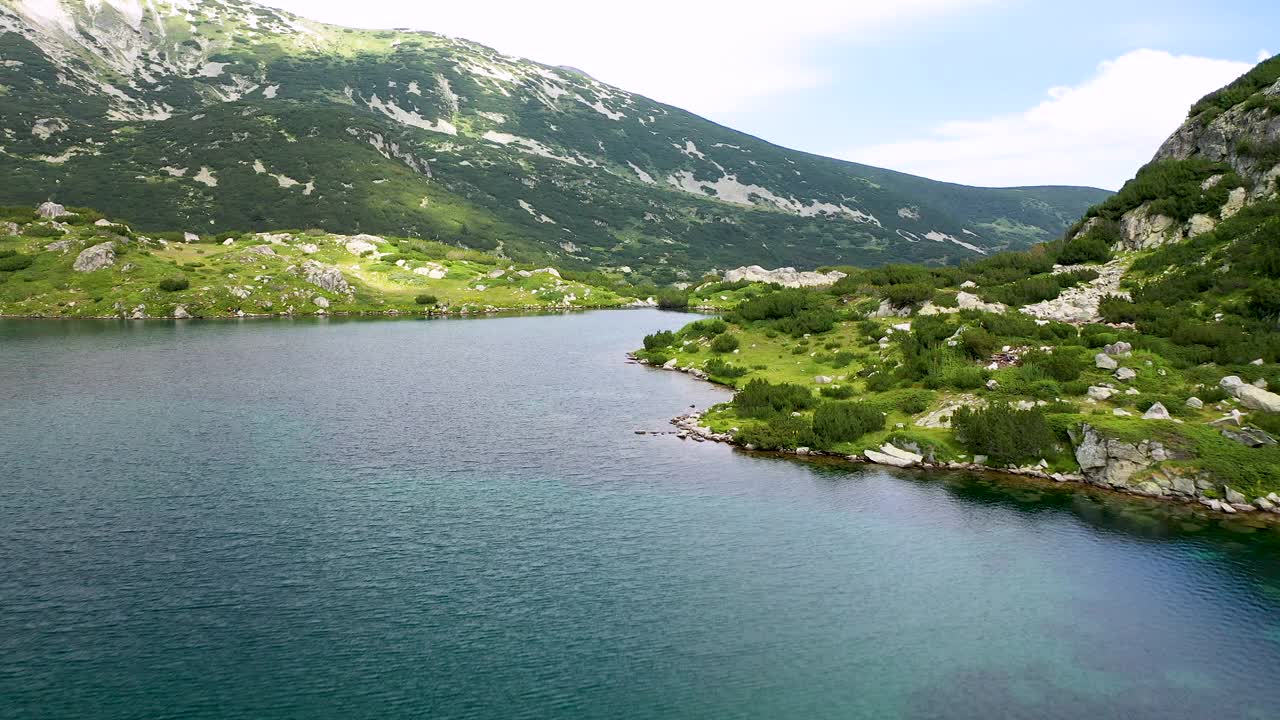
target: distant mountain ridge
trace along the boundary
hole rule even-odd
[[[507,255],[513,259],[582,268],[630,268],[665,282],[718,267],[881,263],[891,261],[953,262],[1053,238],[1107,191],[1073,187],[971,188],[788,150],[603,83],[570,68],[546,66],[506,56],[475,43],[422,32],[356,30],[320,24],[242,0],[0,0],[0,171],[7,177],[0,201],[27,204],[48,199],[98,208],[144,228],[208,232],[290,227],[417,236]]]

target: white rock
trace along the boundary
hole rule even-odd
[[[183,236],[184,242],[189,243],[194,243],[199,242],[200,238],[197,234],[189,232],[185,232]]]
[[[1136,371],[1130,368],[1122,367],[1115,371],[1115,376],[1118,380],[1127,381],[1134,379],[1137,375]]]
[[[1115,393],[1114,389],[1100,386],[1090,386],[1087,391],[1087,394],[1090,399],[1097,401],[1104,401],[1110,399]]]
[[[79,254],[73,265],[75,271],[84,273],[97,271],[114,265],[116,258],[114,242],[106,242],[87,248]]]
[[[313,304],[319,308],[326,309],[330,307],[330,301],[326,298],[322,296],[317,296],[312,299]]]
[[[1221,387],[1239,400],[1241,404],[1248,408],[1268,412],[1280,412],[1280,395],[1245,383],[1238,376],[1229,376],[1223,378],[1220,382]]]
[[[1113,415],[1121,417],[1128,417],[1133,414],[1122,408],[1114,408],[1113,411]]]
[[[41,218],[52,219],[62,217],[69,214],[64,206],[50,201],[48,201],[39,205],[37,209],[37,213]]]
[[[1204,405],[1203,401],[1198,398],[1193,396],[1187,399],[1186,406],[1193,409],[1202,409]]]
[[[899,448],[889,443],[884,443],[880,448],[880,452],[913,463],[913,464],[923,462],[924,458],[922,455]]]
[[[832,377],[819,375],[814,378],[814,382],[817,384],[830,384],[834,381]]]
[[[379,237],[365,234],[361,234],[348,239],[344,246],[348,252],[356,256],[361,256],[369,252],[377,253],[377,243],[384,241]]]
[[[864,455],[868,461],[878,464],[904,468],[913,466],[916,462],[909,460],[869,449],[864,451]]]
[[[1143,414],[1142,419],[1147,420],[1171,420],[1172,418],[1166,407],[1161,402],[1156,402]]]
[[[1095,357],[1095,366],[1100,369],[1109,370],[1116,370],[1119,366],[1117,361],[1109,355],[1105,353],[1098,353]]]
[[[754,265],[734,269],[726,272],[723,277],[723,281],[729,283],[742,281],[767,283],[780,285],[791,288],[828,286],[845,277],[845,273],[834,271],[828,273],[806,272],[798,272],[792,267],[767,270],[760,266]]]

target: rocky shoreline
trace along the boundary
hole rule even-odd
[[[532,305],[505,307],[487,307],[480,309],[440,309],[411,312],[396,310],[338,311],[328,312],[323,309],[313,312],[245,313],[209,315],[193,315],[176,312],[172,315],[154,316],[123,313],[116,315],[53,315],[0,313],[0,319],[63,320],[221,320],[344,317],[439,317],[489,316],[507,314],[544,314],[602,310],[618,310],[651,309],[653,305],[632,303],[621,305],[582,305],[564,306]]]
[[[962,471],[1027,478],[1058,483],[1073,483],[1117,493],[1187,505],[1199,505],[1208,510],[1229,515],[1244,514],[1280,523],[1280,495],[1274,492],[1250,502],[1246,497],[1229,487],[1224,488],[1223,498],[1209,497],[1219,485],[1205,478],[1159,469],[1147,476],[1142,472],[1156,463],[1179,458],[1157,441],[1127,442],[1102,436],[1092,427],[1085,425],[1072,438],[1083,473],[1049,472],[1045,465],[996,467],[979,462],[981,455],[972,462],[942,462],[914,451],[887,444],[876,450],[867,450],[861,456],[830,453],[804,448],[775,451],[781,455],[840,459],[853,463],[937,471]],[[670,423],[676,428],[675,432],[650,434],[673,434],[681,439],[726,444],[753,452],[755,447],[738,443],[731,433],[718,433],[701,424],[704,412],[694,410],[671,418]],[[705,372],[694,368],[681,368],[671,364],[657,366],[629,355],[634,363],[658,369],[681,372],[705,381],[710,381]],[[1130,483],[1140,472],[1145,479]]]

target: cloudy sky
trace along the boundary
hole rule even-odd
[[[403,27],[463,37],[548,64],[576,66],[603,81],[678,106],[784,146],[969,185],[1076,184],[1118,189],[1182,120],[1191,102],[1249,69],[1261,56],[1280,49],[1280,4],[1271,0],[932,0],[654,0],[614,3],[591,0],[495,0],[472,2],[406,2],[402,0],[266,0],[270,4],[317,20],[358,27]]]

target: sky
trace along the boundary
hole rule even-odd
[[[486,44],[510,55],[581,69],[599,80],[687,110],[786,147],[965,184],[991,186],[1066,184],[1118,189],[1185,118],[1188,107],[1201,96],[1231,81],[1280,47],[1280,3],[1273,0],[927,0],[658,0],[607,2],[596,0],[491,0],[475,2],[412,2],[389,0],[265,0],[269,4],[316,20],[354,27],[429,30]]]

